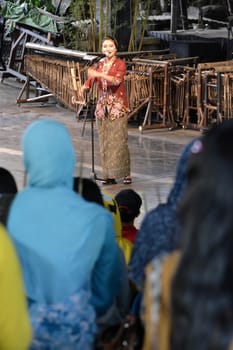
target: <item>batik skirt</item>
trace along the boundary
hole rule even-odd
[[[130,174],[130,157],[128,145],[128,120],[127,115],[124,117],[112,120],[108,118],[101,119],[97,119],[97,124],[99,136],[99,140],[101,160],[102,165],[103,177],[104,179],[111,178],[119,178],[131,175]]]

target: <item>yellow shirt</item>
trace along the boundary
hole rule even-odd
[[[112,214],[114,222],[114,226],[117,243],[123,252],[127,266],[129,262],[131,257],[133,246],[133,244],[127,239],[123,237],[122,236],[122,227],[120,214],[118,206],[115,200],[112,196],[105,192],[102,193],[105,208],[109,210]]]
[[[0,224],[0,300],[0,350],[24,350],[29,349],[31,338],[31,328],[27,308],[26,300],[23,287],[21,272],[17,256],[16,255],[14,247],[3,226]]]

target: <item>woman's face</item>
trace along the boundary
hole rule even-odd
[[[114,56],[115,56],[115,55],[117,51],[116,45],[115,45],[114,41],[111,40],[111,39],[107,39],[103,41],[102,46],[102,52],[106,57],[110,58]]]

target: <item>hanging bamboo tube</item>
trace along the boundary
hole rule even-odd
[[[85,105],[86,103],[84,96],[81,89],[82,85],[81,80],[80,70],[79,63],[69,62],[68,60],[67,65],[69,70],[70,70],[72,85],[75,98],[77,106],[78,105]]]

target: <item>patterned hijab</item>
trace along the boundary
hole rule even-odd
[[[179,246],[180,242],[180,228],[177,216],[177,209],[181,199],[185,191],[187,183],[186,180],[187,167],[189,158],[191,154],[191,148],[196,139],[195,139],[188,143],[185,147],[178,162],[175,181],[165,204],[161,204],[146,214],[143,220],[135,242],[129,267],[129,277],[135,284],[139,290],[142,288],[145,277],[144,270],[146,266],[152,259],[161,254],[171,252]]]

